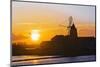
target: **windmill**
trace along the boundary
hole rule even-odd
[[[62,25],[60,24],[61,27],[67,27],[68,33],[69,36],[70,34],[70,30],[73,23],[74,23],[73,20],[72,16],[71,15],[68,19],[69,23],[68,26]]]

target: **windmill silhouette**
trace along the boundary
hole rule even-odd
[[[66,27],[68,31],[68,36],[72,38],[78,37],[77,36],[77,30],[75,26],[73,21],[73,17],[71,15],[68,19],[69,22],[68,26],[63,25],[59,25],[62,27]]]

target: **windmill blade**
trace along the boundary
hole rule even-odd
[[[59,26],[63,27],[67,27],[67,26],[59,24]]]
[[[69,18],[69,26],[70,28],[73,22],[73,19],[71,15]]]

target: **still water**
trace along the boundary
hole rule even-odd
[[[90,61],[95,61],[96,60],[96,56],[94,55],[90,55],[88,56],[84,56],[70,57],[65,57],[51,56],[13,56],[12,59],[12,65],[30,65],[34,64],[32,65],[43,64],[56,63],[63,63],[67,62],[65,63],[73,62],[77,62]]]

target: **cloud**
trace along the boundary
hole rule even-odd
[[[12,40],[14,41],[19,40],[23,40],[29,38],[26,36],[22,35],[18,35],[12,34]]]

